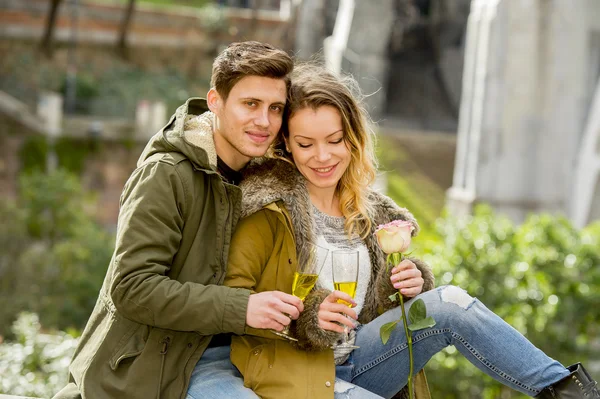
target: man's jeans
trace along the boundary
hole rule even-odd
[[[568,375],[568,371],[561,364],[545,355],[516,330],[487,308],[478,300],[456,286],[444,286],[421,294],[404,305],[408,310],[416,298],[422,298],[426,305],[428,316],[432,316],[437,323],[434,327],[412,332],[414,372],[421,370],[431,357],[446,347],[452,345],[480,370],[502,383],[529,396],[535,396],[545,387]],[[335,376],[384,397],[391,397],[406,385],[409,371],[409,360],[406,336],[400,323],[384,346],[380,338],[380,327],[384,324],[401,318],[401,309],[397,307],[385,313],[369,323],[359,327],[355,341],[360,348],[353,351],[347,362],[337,367]]]

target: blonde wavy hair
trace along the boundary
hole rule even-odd
[[[308,108],[315,110],[323,106],[333,106],[339,113],[342,120],[344,141],[349,149],[351,157],[349,165],[339,182],[335,191],[339,198],[341,211],[345,219],[345,232],[350,236],[356,233],[363,238],[370,233],[372,226],[372,206],[368,197],[368,188],[373,182],[376,176],[377,163],[374,151],[374,135],[368,115],[362,103],[363,97],[355,80],[350,76],[337,76],[330,72],[322,65],[313,62],[295,66],[291,77],[292,83],[289,91],[287,111],[281,131],[271,149],[269,155],[293,163],[292,154],[286,152],[284,138],[289,138],[288,121],[300,110]]]

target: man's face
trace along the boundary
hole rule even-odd
[[[216,115],[214,132],[217,154],[228,166],[235,170],[239,170],[252,158],[264,155],[280,130],[286,101],[286,85],[284,80],[255,76],[246,76],[233,86],[226,101],[212,88],[207,95],[210,110]]]

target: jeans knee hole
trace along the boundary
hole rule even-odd
[[[455,286],[446,286],[440,288],[441,300],[446,303],[451,303],[456,305],[466,310],[475,302],[475,298],[471,297],[467,292],[460,288]]]

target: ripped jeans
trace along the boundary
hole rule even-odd
[[[558,362],[550,358],[532,344],[521,334],[477,300],[458,287],[452,286],[443,286],[416,296],[425,302],[428,316],[432,316],[437,323],[434,327],[412,332],[413,345],[414,372],[421,370],[431,357],[446,347],[452,345],[473,364],[485,373],[511,388],[530,396],[536,396],[543,388],[556,382],[570,373]],[[336,368],[336,377],[388,399],[406,385],[409,371],[409,358],[405,334],[401,325],[395,329],[386,345],[382,344],[379,333],[381,325],[401,318],[400,307],[384,313],[370,323],[357,327],[356,344],[361,347],[353,351],[348,360]],[[353,393],[354,387],[336,383],[335,399],[368,397]],[[405,308],[409,309],[414,299],[405,303]]]

